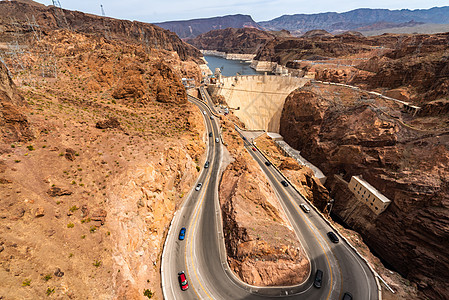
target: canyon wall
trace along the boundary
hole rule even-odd
[[[328,177],[326,184],[335,200],[333,212],[347,224],[362,234],[364,240],[381,258],[406,277],[417,284],[421,292],[432,299],[445,299],[449,292],[447,282],[448,278],[449,259],[446,254],[449,246],[449,137],[447,129],[448,114],[432,119],[434,123],[430,129],[428,117],[411,117],[401,113],[398,106],[376,98],[335,87],[307,86],[290,94],[285,101],[280,123],[280,133],[288,143],[300,151],[309,160],[320,168]],[[346,186],[352,175],[360,175],[392,201],[386,211],[377,216],[364,204],[356,200],[352,193]],[[323,203],[314,202],[317,207],[323,207]]]

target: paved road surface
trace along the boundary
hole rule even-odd
[[[221,143],[216,143],[215,138],[219,136],[218,125],[215,120],[210,120],[210,109],[201,101],[189,96],[189,100],[198,106],[201,112],[206,111],[205,119],[208,132],[212,132],[214,137],[209,137],[208,152],[209,168],[201,171],[198,181],[204,184],[200,191],[193,190],[175,217],[167,238],[161,270],[164,293],[167,299],[277,299],[281,297],[291,299],[341,299],[344,292],[349,292],[357,299],[378,299],[377,288],[374,277],[363,261],[343,242],[336,244],[330,242],[325,233],[332,230],[313,209],[307,214],[300,209],[299,204],[305,202],[290,186],[284,187],[279,183],[283,178],[273,168],[264,164],[265,160],[259,152],[252,150],[252,145],[247,142],[245,146],[267,176],[277,194],[288,217],[311,262],[312,272],[308,280],[299,286],[262,288],[250,286],[238,280],[227,267],[218,200],[218,179],[221,156]],[[186,291],[181,291],[177,277],[177,273],[182,270],[186,272],[190,288]],[[319,289],[313,287],[313,278],[317,269],[324,270],[323,287]],[[186,239],[182,241],[177,240],[181,226],[187,228]]]

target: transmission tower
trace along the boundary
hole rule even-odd
[[[101,11],[103,18],[103,25],[105,29],[105,37],[106,39],[110,39],[111,37],[110,31],[106,21],[106,16],[103,5],[101,3],[100,5]]]
[[[55,5],[55,15],[57,22],[58,27],[65,28],[69,29],[69,26],[63,10],[59,0],[52,0],[53,4],[54,7]]]

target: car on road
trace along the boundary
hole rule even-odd
[[[201,189],[202,185],[202,183],[198,183],[195,189],[197,191],[199,191]]]
[[[214,120],[214,116],[212,114],[210,117],[211,120]]]
[[[206,161],[204,167],[204,168],[208,168],[209,166],[209,161]]]
[[[284,180],[282,180],[281,183],[284,187],[288,187],[288,183]]]
[[[245,142],[247,140],[245,136],[242,137],[242,138]]]
[[[348,292],[346,292],[343,296],[342,300],[351,300],[353,299],[352,295]]]
[[[318,269],[316,272],[314,282],[314,286],[317,288],[321,288],[322,285],[323,271]]]
[[[184,240],[185,238],[186,228],[184,227],[183,226],[180,230],[179,235],[179,240]]]
[[[209,137],[212,137],[213,135],[213,133],[211,132],[209,132]]]
[[[178,279],[180,284],[181,290],[185,291],[186,290],[187,290],[189,286],[188,287],[188,282],[186,278],[186,276],[184,272],[185,271],[182,271],[178,273]]]
[[[271,162],[267,161],[265,163],[266,166],[271,166]]]
[[[217,144],[219,142],[219,138],[216,138],[215,141]]]
[[[332,242],[334,243],[338,243],[339,241],[339,240],[337,236],[334,232],[328,232],[327,235]]]
[[[253,149],[251,150],[256,151],[256,148],[254,147],[251,148]]]
[[[300,204],[301,209],[306,213],[309,213],[310,211],[310,209],[304,204]]]
[[[203,111],[203,114],[206,115],[206,111]]]

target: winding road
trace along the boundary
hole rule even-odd
[[[279,183],[285,179],[273,166],[265,166],[266,158],[257,150],[253,151],[253,145],[245,140],[245,147],[265,173],[311,262],[311,275],[302,285],[287,287],[257,287],[248,285],[239,280],[229,269],[226,258],[226,254],[222,231],[222,224],[218,196],[218,188],[222,148],[218,125],[215,119],[211,120],[212,110],[203,101],[189,96],[189,101],[198,106],[203,115],[208,133],[212,131],[212,138],[207,135],[208,141],[207,159],[210,163],[209,168],[203,168],[197,181],[204,184],[199,191],[193,189],[172,221],[162,256],[161,272],[163,292],[165,299],[273,299],[285,298],[292,299],[342,299],[344,292],[352,293],[353,299],[378,299],[378,291],[374,275],[366,264],[343,239],[338,243],[332,243],[325,234],[333,230],[316,210],[290,186],[285,187]],[[181,291],[178,279],[178,274],[181,270],[185,271],[189,284],[189,290]],[[324,272],[322,288],[318,289],[312,286],[317,268]],[[183,227],[187,228],[185,240],[178,240],[179,230]],[[311,209],[308,214],[299,208],[300,203],[305,203]],[[207,93],[200,91],[210,104]],[[217,137],[220,142],[216,142]]]

